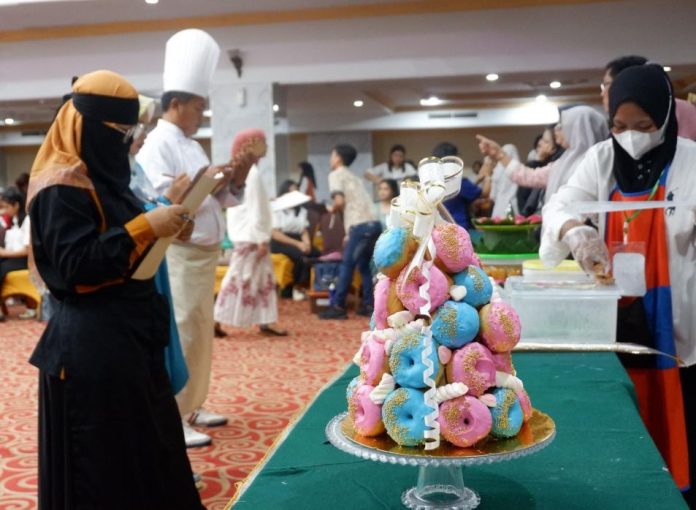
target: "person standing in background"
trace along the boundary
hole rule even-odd
[[[376,217],[373,204],[368,193],[360,179],[347,168],[353,163],[357,155],[356,149],[350,145],[338,144],[332,152],[330,162],[329,186],[334,202],[333,210],[342,210],[346,235],[334,303],[326,310],[319,314],[320,319],[347,319],[346,300],[353,277],[353,271],[357,267],[360,272],[362,281],[362,303],[358,306],[357,315],[370,317],[373,311],[372,274],[370,264],[375,243],[382,230],[381,224]]]
[[[278,319],[276,285],[269,249],[272,227],[272,215],[271,206],[259,167],[254,163],[249,173],[246,184],[244,198],[240,206],[227,209],[227,224],[229,237],[233,244],[230,262],[215,303],[214,314],[215,320],[222,324],[242,328],[258,325],[262,335],[277,336],[287,336],[288,332],[273,325]],[[253,151],[260,157],[266,154],[267,146],[264,132],[257,129],[249,129],[238,134],[233,145],[232,158],[237,157],[241,144],[238,140],[245,140],[251,145],[257,148]]]
[[[28,192],[29,180],[29,174],[23,171],[15,180],[15,186],[22,194],[26,196]]]
[[[193,426],[219,426],[227,423],[227,418],[206,410],[203,406],[207,397],[211,375],[214,322],[213,316],[215,273],[225,226],[222,208],[237,205],[250,166],[249,162],[238,161],[219,169],[227,174],[226,185],[206,198],[195,214],[195,226],[189,242],[175,242],[168,248],[167,259],[176,320],[189,373],[189,379],[186,385],[177,395],[187,447],[202,446],[211,443],[210,436],[195,430]],[[219,57],[220,47],[210,35],[201,30],[189,29],[174,34],[166,44],[162,103],[163,115],[136,157],[156,191],[161,194],[172,185],[174,179],[185,172],[192,179],[201,169],[209,166],[210,162],[202,147],[192,138],[201,124],[211,80]]]
[[[396,181],[392,179],[382,179],[379,183],[377,188],[378,200],[375,204],[376,213],[383,229],[387,229],[387,219],[390,213],[392,201],[394,198],[398,197],[400,193],[400,189]]]
[[[407,179],[417,177],[418,173],[415,167],[406,161],[406,151],[403,145],[397,144],[390,149],[388,160],[365,172],[364,177],[376,185],[384,178],[394,179],[398,184]]]
[[[474,184],[467,178],[463,178],[459,193],[455,196],[447,200],[443,204],[457,224],[468,230],[472,227],[470,219],[470,210],[476,200],[489,198],[491,189],[491,183],[492,165],[484,163],[477,176],[477,181],[480,181],[481,186]],[[443,158],[447,156],[458,156],[458,149],[456,145],[448,142],[442,142],[433,149],[432,156],[439,158]]]

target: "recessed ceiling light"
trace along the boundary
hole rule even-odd
[[[540,103],[548,101],[547,100],[547,96],[543,94],[541,94],[537,96],[535,100]]]
[[[425,98],[420,100],[420,105],[423,106],[437,106],[442,104],[443,102],[441,99],[434,95],[427,98]]]
[[[663,68],[665,72],[671,72],[672,70],[673,69],[669,66],[664,66]]]
[[[555,89],[561,88],[562,84],[560,81],[553,81],[549,83],[550,88]]]
[[[152,5],[158,4],[159,0],[145,0],[146,3]]]
[[[9,117],[4,119],[4,124],[7,125],[14,125],[16,121],[14,120],[16,119],[10,118]]]
[[[358,107],[358,108],[363,106],[364,104],[365,103],[361,100],[355,100],[353,103],[354,107]]]
[[[495,73],[491,73],[486,75],[486,80],[492,82],[496,81],[499,79],[499,75]]]
[[[274,112],[278,112],[280,109],[280,108],[278,104],[274,104],[272,108]]]
[[[212,110],[208,109],[204,111],[203,114],[204,117],[211,118],[212,116]]]

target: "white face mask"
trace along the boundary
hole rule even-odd
[[[618,143],[634,160],[638,160],[645,154],[662,143],[664,139],[662,130],[647,133],[633,130],[628,130],[621,133],[613,135]]]
[[[662,126],[657,131],[651,132],[644,132],[633,130],[627,130],[618,134],[613,133],[613,136],[617,142],[634,160],[638,160],[646,153],[663,143],[666,129],[670,116],[672,99],[670,95],[670,101],[667,114],[666,119]]]

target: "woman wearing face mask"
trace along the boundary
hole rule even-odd
[[[565,150],[558,159],[541,168],[532,169],[524,165],[505,152],[498,143],[482,136],[477,135],[481,152],[496,160],[505,167],[505,176],[517,185],[533,188],[545,188],[545,195],[547,199],[569,180],[587,150],[593,145],[607,138],[609,134],[604,117],[592,108],[584,105],[578,105],[560,112],[562,135],[555,138]]]
[[[671,200],[691,202],[696,194],[696,180],[693,175],[696,158],[696,143],[678,136],[672,87],[667,75],[659,65],[644,65],[623,70],[613,81],[609,98],[612,138],[591,148],[569,183],[554,196],[543,210],[545,230],[540,253],[546,265],[555,265],[571,252],[587,273],[606,272],[611,265],[618,280],[627,270],[632,278],[623,288],[626,295],[619,303],[618,340],[643,344],[682,359],[688,368],[681,368],[669,357],[632,357],[623,360],[636,387],[641,415],[679,487],[694,486],[696,450],[696,315],[693,310],[696,293],[696,239],[694,211],[688,207],[662,208],[613,212],[600,216],[599,231],[584,225],[582,216],[574,213],[571,203],[592,201],[635,202]],[[691,466],[689,479],[688,450]]]
[[[203,509],[186,452],[179,413],[164,362],[164,349],[169,339],[169,308],[165,299],[157,293],[152,280],[136,280],[129,277],[143,252],[156,238],[177,235],[185,225],[188,211],[181,205],[163,206],[143,214],[142,205],[129,188],[128,149],[138,116],[138,92],[122,77],[107,70],[86,74],[74,83],[71,98],[61,107],[37,155],[32,168],[28,200],[33,258],[42,280],[60,303],[29,361],[39,369],[39,507],[45,510],[86,508],[143,510],[152,508]]]

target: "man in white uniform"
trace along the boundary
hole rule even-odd
[[[225,228],[222,208],[239,204],[234,195],[241,195],[242,180],[236,175],[231,185],[206,198],[195,215],[195,227],[189,242],[176,242],[169,248],[167,256],[175,316],[190,377],[187,384],[176,397],[181,415],[187,447],[204,446],[211,442],[210,436],[195,430],[193,426],[219,426],[227,423],[227,418],[208,411],[202,407],[207,397],[211,372],[214,323],[213,316],[215,271]],[[190,29],[179,32],[170,38],[166,45],[164,75],[163,114],[156,127],[148,136],[136,159],[157,191],[161,193],[170,186],[173,179],[184,172],[193,178],[200,169],[211,164],[201,145],[191,138],[200,126],[211,79],[221,50],[212,37],[202,30]],[[233,187],[236,181],[241,188]]]

